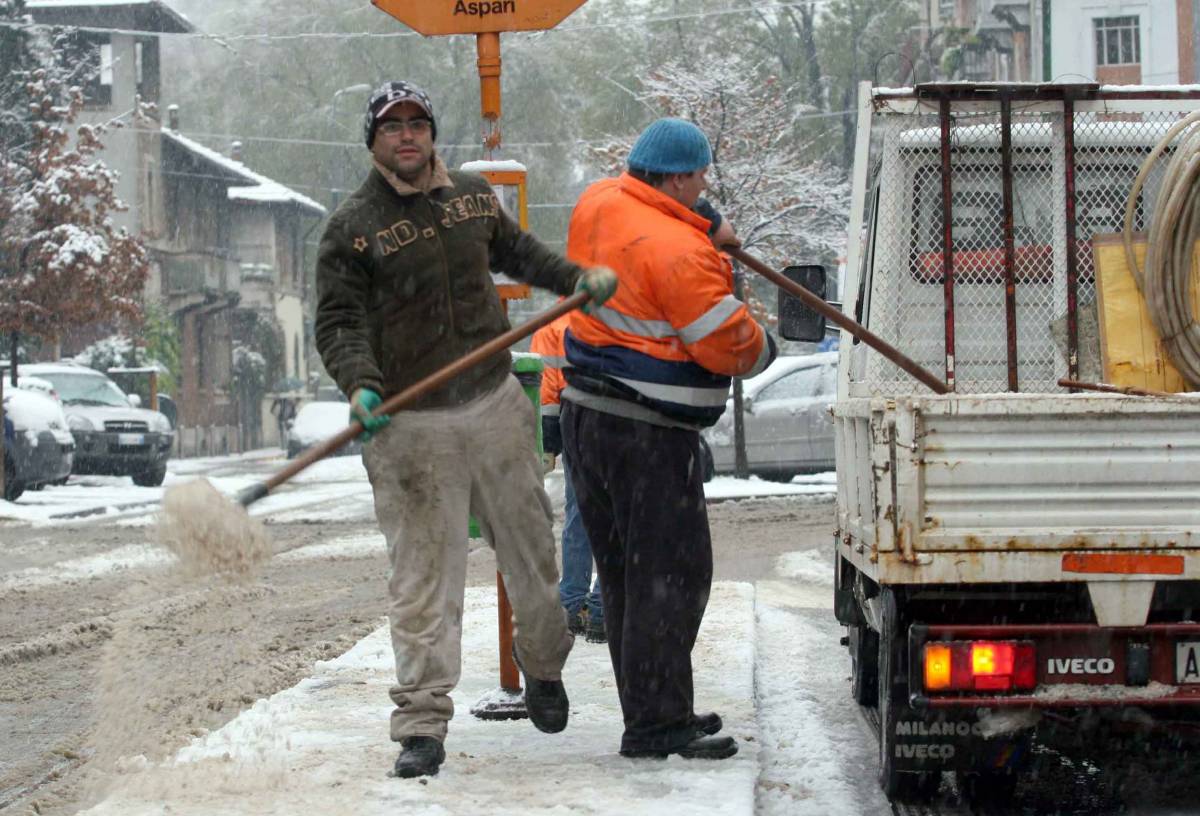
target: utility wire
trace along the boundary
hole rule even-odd
[[[179,130],[175,132],[188,138],[298,145],[347,148],[365,147],[362,141],[338,141],[262,136],[246,136],[235,134]],[[543,148],[573,146],[607,145],[612,139],[606,137],[602,138],[533,142],[503,142],[500,149],[517,148]],[[799,114],[791,118],[794,121],[837,117],[856,112],[856,108],[838,111]],[[474,143],[448,144],[439,143],[437,147],[445,149],[477,149],[482,147],[481,141]],[[123,127],[122,132],[138,132],[155,133],[160,131],[153,128]]]
[[[181,130],[172,131],[189,138],[302,145],[330,147],[365,148],[363,141],[339,141],[260,136],[244,136],[236,134],[202,132]],[[502,148],[538,148],[577,145],[606,144],[608,139],[581,140],[571,140],[536,142],[503,142]],[[482,142],[457,144],[437,144],[441,148],[469,149],[482,147]],[[159,131],[153,128],[128,128],[122,128],[126,132],[141,132],[154,133]]]
[[[161,175],[211,180],[229,183],[233,186],[255,186],[249,181],[240,184],[226,176],[178,171],[161,171]],[[328,187],[301,183],[285,182],[270,179],[270,181],[290,188],[312,190],[336,193],[350,193],[352,189]],[[528,209],[557,209],[574,207],[574,203],[544,202],[528,203]],[[822,114],[819,116],[834,116],[853,111],[844,111],[835,113]],[[264,138],[263,141],[278,142],[291,140]],[[300,144],[310,144],[305,140],[295,140]],[[360,143],[345,143],[360,148]],[[832,132],[833,128],[829,128],[821,132],[827,133]],[[254,140],[254,137],[245,137],[243,141]],[[247,166],[247,171],[258,173]],[[230,173],[238,172],[231,168]],[[573,141],[563,144],[575,144]],[[145,132],[156,132],[148,130]]]

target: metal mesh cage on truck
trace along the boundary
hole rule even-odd
[[[1142,163],[1172,125],[1200,107],[1197,90],[1102,87],[1094,85],[945,85],[891,91],[866,89],[859,117],[869,117],[869,160],[862,216],[865,229],[846,299],[859,290],[857,307],[869,328],[962,393],[1061,392],[1057,379],[1100,378],[1095,273],[1092,248],[1096,235],[1121,233],[1126,201]],[[859,345],[851,358],[851,389],[862,396],[919,393],[926,389],[879,355]],[[1164,161],[1156,164],[1136,205],[1134,230],[1143,231],[1161,185]]]

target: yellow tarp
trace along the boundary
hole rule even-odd
[[[1102,365],[1105,383],[1175,393],[1191,390],[1185,380],[1169,359],[1127,262],[1120,234],[1100,234],[1093,237],[1093,249],[1095,262]],[[1193,259],[1190,293],[1193,315],[1200,314],[1200,244],[1198,244]],[[1145,235],[1136,234],[1134,249],[1139,266],[1144,263],[1146,248]]]

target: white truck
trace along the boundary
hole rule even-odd
[[[1057,384],[1096,358],[1094,235],[1120,232],[1126,199],[1142,162],[1171,125],[1200,107],[1198,90],[1055,85],[949,83],[894,90],[862,88],[843,311],[945,382],[949,393],[937,394],[843,330],[834,418],[837,438],[836,616],[848,629],[853,695],[879,726],[880,783],[894,800],[934,791],[943,771],[956,771],[969,793],[1011,795],[1035,737],[1081,750],[1131,737],[1131,747],[1200,730],[1200,401],[1074,392]],[[1152,173],[1137,205],[1135,229],[1149,218],[1162,180]],[[781,295],[781,332],[794,339],[809,339],[820,321],[787,320]]]

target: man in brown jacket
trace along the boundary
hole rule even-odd
[[[482,176],[448,170],[435,152],[436,122],[430,97],[408,82],[389,82],[376,91],[369,102],[364,135],[374,163],[367,180],[332,216],[319,245],[316,343],[327,371],[350,398],[352,414],[364,423],[364,458],[392,565],[389,615],[396,666],[390,738],[403,744],[394,771],[401,778],[435,774],[445,757],[443,742],[454,710],[450,694],[460,677],[462,614],[468,550],[468,515],[474,515],[494,552],[514,607],[516,655],[525,675],[525,702],[533,725],[548,733],[564,729],[569,707],[560,672],[573,642],[557,597],[557,572],[550,506],[534,446],[534,410],[510,372],[510,354],[502,353],[464,373],[390,419],[370,415],[383,401],[510,328],[488,270],[564,295],[583,290],[599,304],[615,291],[615,274],[604,268],[583,269],[553,253],[516,225]]]

